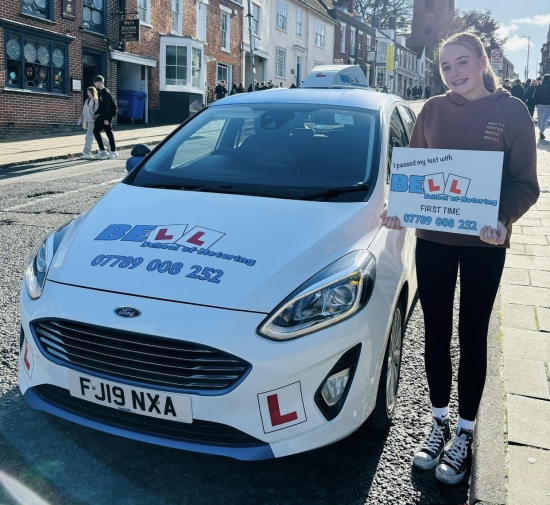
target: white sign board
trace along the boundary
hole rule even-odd
[[[470,235],[479,235],[482,228],[487,225],[497,229],[498,214],[504,152],[408,148],[394,148],[392,153],[390,187],[388,205],[388,215],[400,217],[401,226]]]
[[[334,59],[334,64],[337,65],[343,65],[344,61],[343,59]]]
[[[496,49],[491,51],[491,65],[492,69],[496,71],[504,69],[503,68],[503,51],[499,49]]]

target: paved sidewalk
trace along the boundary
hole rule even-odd
[[[84,130],[62,133],[38,134],[26,137],[0,139],[0,168],[36,162],[79,156],[82,152],[85,134]],[[151,145],[159,143],[179,125],[164,125],[160,126],[140,125],[121,125],[114,128],[114,132],[117,149],[130,148],[139,143],[145,143]],[[94,148],[98,147],[94,140]]]

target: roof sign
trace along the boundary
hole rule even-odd
[[[368,89],[369,86],[365,76],[360,66],[356,65],[322,65],[314,68],[306,78],[301,88],[339,88],[356,87]]]

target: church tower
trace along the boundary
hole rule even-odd
[[[455,0],[414,0],[414,3],[411,35],[408,42],[411,45],[426,46],[428,55],[433,54],[433,49],[448,35],[452,25],[454,17]]]

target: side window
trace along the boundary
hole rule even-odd
[[[405,128],[398,112],[398,108],[395,108],[392,113],[390,120],[388,151],[388,161],[386,171],[386,180],[385,195],[387,199],[390,180],[390,172],[392,153],[394,147],[408,147],[409,143]]]
[[[413,112],[408,108],[403,105],[398,106],[399,112],[407,133],[410,141],[414,127],[415,121],[415,117]]]

